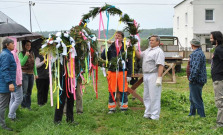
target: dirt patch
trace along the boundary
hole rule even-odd
[[[100,127],[99,127],[94,131],[98,133],[103,131],[106,130],[106,127],[102,126]]]

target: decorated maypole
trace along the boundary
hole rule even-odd
[[[49,68],[50,84],[51,106],[53,106],[53,93],[56,92],[57,98],[57,108],[59,108],[60,96],[60,91],[66,91],[67,94],[68,91],[74,95],[74,100],[76,100],[76,96],[75,92],[77,83],[79,81],[85,84],[89,82],[91,74],[93,69],[97,63],[97,42],[95,34],[92,34],[90,30],[86,27],[80,26],[75,26],[68,32],[59,32],[56,34],[51,34],[42,46],[41,53],[47,57],[47,61]],[[67,80],[65,89],[61,89],[64,87],[59,85],[62,80],[62,76],[66,76]],[[53,89],[54,86],[54,91]]]
[[[139,29],[138,31],[139,26],[135,20],[130,18],[130,17],[114,6],[106,4],[105,6],[101,7],[97,7],[89,11],[89,13],[83,15],[83,17],[80,22],[79,25],[72,28],[67,32],[59,32],[56,34],[51,34],[47,40],[45,40],[43,46],[42,44],[41,52],[47,60],[47,64],[46,68],[49,67],[50,87],[51,106],[53,106],[53,93],[57,93],[57,108],[59,108],[60,96],[61,91],[71,92],[74,96],[74,100],[76,99],[75,92],[75,87],[80,80],[83,84],[89,83],[92,77],[94,90],[96,94],[96,98],[98,98],[98,84],[97,86],[98,78],[98,66],[104,67],[104,64],[106,68],[110,67],[116,69],[120,66],[124,66],[123,61],[126,61],[126,59],[135,57],[135,49],[134,45],[138,42],[138,49],[140,52],[140,46]],[[100,30],[102,25],[104,32],[104,25],[102,15],[103,12],[106,12],[107,22],[107,31],[104,33],[106,49],[106,56],[108,48],[107,43],[108,38],[109,20],[109,15],[116,15],[120,16],[119,24],[122,22],[127,25],[123,31],[129,32],[129,37],[124,38],[124,42],[125,52],[116,55],[118,56],[108,61],[108,59],[104,60],[98,57],[97,43],[97,39],[95,34],[91,33],[90,29],[87,27],[87,23],[89,23],[90,18],[94,18],[98,15],[100,15],[99,28],[99,32],[98,36],[100,39]],[[60,87],[63,76],[67,77],[66,82],[66,90],[62,85]],[[130,44],[127,48],[126,42],[128,38],[130,40]],[[134,62],[132,69],[134,73]],[[80,87],[84,89],[84,85]],[[114,37],[113,35],[111,39]],[[69,96],[67,93],[67,97]]]

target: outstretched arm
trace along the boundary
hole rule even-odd
[[[137,58],[140,59],[141,59],[141,55],[139,51],[137,49],[135,52]]]

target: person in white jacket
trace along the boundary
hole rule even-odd
[[[159,48],[160,41],[160,37],[156,35],[152,35],[149,39],[149,41],[150,47],[144,51],[140,53],[139,51],[136,51],[136,57],[141,58],[142,58],[143,62],[142,63],[143,79],[144,83],[144,93],[143,97],[145,108],[144,117],[150,119],[155,120],[159,120],[160,111],[161,105],[161,94],[162,86],[161,88],[162,82],[162,77],[165,59],[164,53],[160,47]]]

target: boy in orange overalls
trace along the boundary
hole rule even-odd
[[[109,101],[108,105],[109,111],[108,113],[114,113],[116,109],[115,97],[115,93],[117,89],[119,91],[121,96],[120,101],[121,102],[120,107],[121,111],[126,111],[128,108],[128,100],[127,93],[128,83],[131,79],[132,67],[132,59],[128,59],[125,61],[124,74],[123,71],[123,67],[122,67],[119,66],[118,70],[117,74],[115,69],[114,71],[114,66],[113,68],[108,64],[109,67],[108,68],[107,77],[108,83],[109,97]],[[124,48],[123,40],[124,36],[123,32],[119,31],[117,31],[115,36],[115,40],[117,41],[118,39],[118,42],[114,42],[111,45],[108,49],[107,54],[108,61],[110,61],[113,57],[117,57],[117,56],[122,54],[125,51]],[[101,58],[105,60],[106,58],[105,50],[104,50],[101,55]],[[124,80],[123,77],[123,73],[124,75]],[[124,87],[124,91],[123,89]]]

